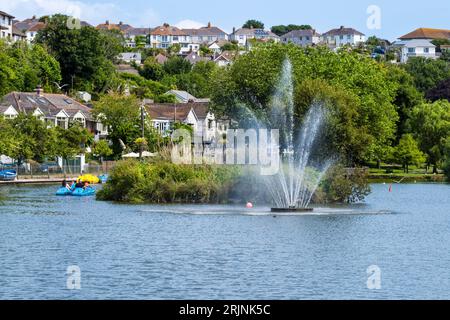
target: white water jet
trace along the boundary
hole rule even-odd
[[[287,58],[283,64],[281,75],[279,81],[276,86],[270,107],[272,112],[272,127],[280,130],[285,142],[285,147],[281,154],[282,162],[279,172],[274,176],[269,176],[264,179],[271,194],[275,205],[279,208],[308,208],[313,196],[326,172],[333,163],[333,159],[324,157],[317,163],[313,163],[311,157],[315,148],[314,144],[320,134],[326,119],[326,112],[324,107],[319,103],[314,103],[307,112],[300,130],[298,139],[295,139],[296,127],[295,129],[293,94],[292,66]]]

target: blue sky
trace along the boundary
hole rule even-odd
[[[209,0],[156,0],[152,1],[138,0],[16,0],[0,0],[0,10],[10,13],[21,19],[32,16],[59,12],[77,16],[93,24],[98,24],[108,19],[112,22],[124,21],[136,27],[152,27],[167,22],[173,25],[188,26],[206,25],[209,21],[229,32],[235,27],[240,27],[247,20],[253,18],[263,21],[267,27],[279,24],[310,24],[320,32],[325,32],[332,28],[338,27],[342,25],[353,27],[363,32],[367,35],[375,35],[392,40],[419,27],[443,28],[450,29],[450,0],[423,1],[415,0],[389,0],[349,0],[343,1],[321,0],[310,1],[280,0],[276,1],[238,0],[215,1]],[[381,29],[376,30],[367,28],[367,9],[371,4],[379,7],[381,11]]]

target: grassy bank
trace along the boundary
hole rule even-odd
[[[404,172],[400,169],[379,169],[371,168],[369,171],[369,182],[374,183],[386,182],[387,183],[393,182],[410,183],[427,182],[442,183],[446,183],[446,178],[444,174],[440,173],[439,174],[425,173],[424,170],[416,169],[410,170],[409,174]]]

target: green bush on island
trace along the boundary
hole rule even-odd
[[[235,166],[187,165],[180,165],[161,160],[150,163],[140,162],[136,160],[125,160],[119,162],[112,171],[109,180],[97,194],[97,200],[114,201],[132,203],[223,203],[233,202],[242,203],[249,201],[259,204],[270,204],[270,193],[260,176],[253,170]],[[314,203],[357,202],[363,200],[370,190],[367,180],[367,170],[349,170],[338,166],[333,168],[321,184],[313,199]]]
[[[99,191],[97,196],[99,200],[107,200],[123,202],[140,203],[144,202],[155,203],[219,203],[227,200],[227,195],[239,173],[239,169],[234,167],[224,166],[190,165],[179,165],[164,161],[152,163],[144,163],[134,160],[125,160],[118,163],[111,172],[110,178],[102,190]]]

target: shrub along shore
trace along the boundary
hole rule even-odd
[[[162,204],[175,203],[243,203],[250,201],[260,204],[270,204],[270,194],[260,176],[250,168],[234,166],[188,165],[178,165],[164,160],[148,163],[132,160],[125,160],[119,162],[112,170],[109,180],[97,194],[97,200],[114,201],[128,203],[158,203]],[[335,167],[330,170],[327,176],[322,182],[313,199],[315,203],[355,202],[363,200],[370,191],[366,170],[355,171],[351,174],[341,167]]]

